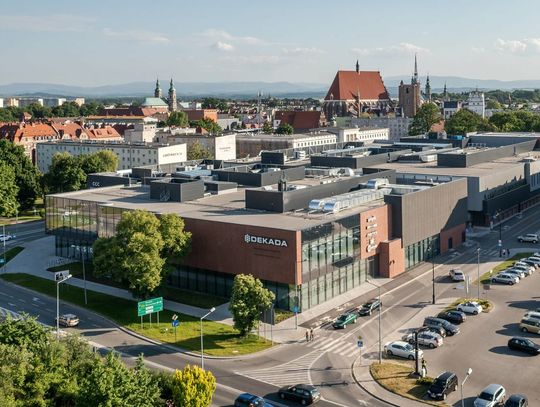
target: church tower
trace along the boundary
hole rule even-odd
[[[433,101],[432,100],[431,88],[430,84],[429,75],[428,73],[426,80],[425,91],[426,100],[429,102]]]
[[[156,84],[156,85],[154,93],[154,97],[157,98],[162,98],[162,91],[160,87],[159,80],[157,77]]]
[[[170,84],[170,85],[168,93],[168,99],[169,111],[176,111],[177,109],[177,100],[176,91],[173,84],[173,80],[171,77]]]
[[[403,81],[400,83],[398,91],[399,95],[399,107],[403,113],[403,116],[412,118],[416,115],[417,111],[421,104],[421,90],[419,78],[418,76],[417,61],[416,55],[415,54],[414,72],[411,78],[411,84],[404,84]]]

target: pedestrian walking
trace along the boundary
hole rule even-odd
[[[314,337],[313,328],[310,328],[310,341],[313,341],[314,339]]]
[[[310,331],[306,330],[305,334],[306,340],[306,342],[309,342],[309,332]]]
[[[424,358],[422,358],[421,365],[422,363],[422,369],[424,374],[424,378],[427,374],[427,366],[426,362]]]

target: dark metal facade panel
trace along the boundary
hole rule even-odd
[[[522,142],[491,149],[481,150],[474,152],[470,152],[466,154],[458,154],[446,153],[437,154],[437,165],[441,167],[455,167],[464,168],[510,156],[527,152],[532,151],[536,143],[536,140],[531,140],[529,141]]]
[[[87,178],[87,188],[96,188],[120,185],[128,186],[131,185],[131,178],[127,177],[107,175],[93,174],[89,174]]]

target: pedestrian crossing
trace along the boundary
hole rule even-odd
[[[310,341],[305,344],[306,347],[316,349],[321,352],[329,352],[340,355],[346,357],[350,357],[355,356],[359,354],[359,349],[355,343],[344,341],[343,335],[339,334],[340,335],[320,336],[316,336],[314,340]]]
[[[281,365],[275,366],[268,368],[238,372],[238,371],[234,373],[242,376],[269,384],[275,386],[280,387],[288,385],[293,385],[299,383],[310,383],[309,370],[314,361],[318,359],[321,355],[320,351],[315,350],[296,359]]]

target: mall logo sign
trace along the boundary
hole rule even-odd
[[[245,243],[252,243],[268,245],[275,246],[284,247],[288,247],[287,242],[284,240],[273,238],[264,237],[251,235],[249,234],[245,234],[244,239]]]

